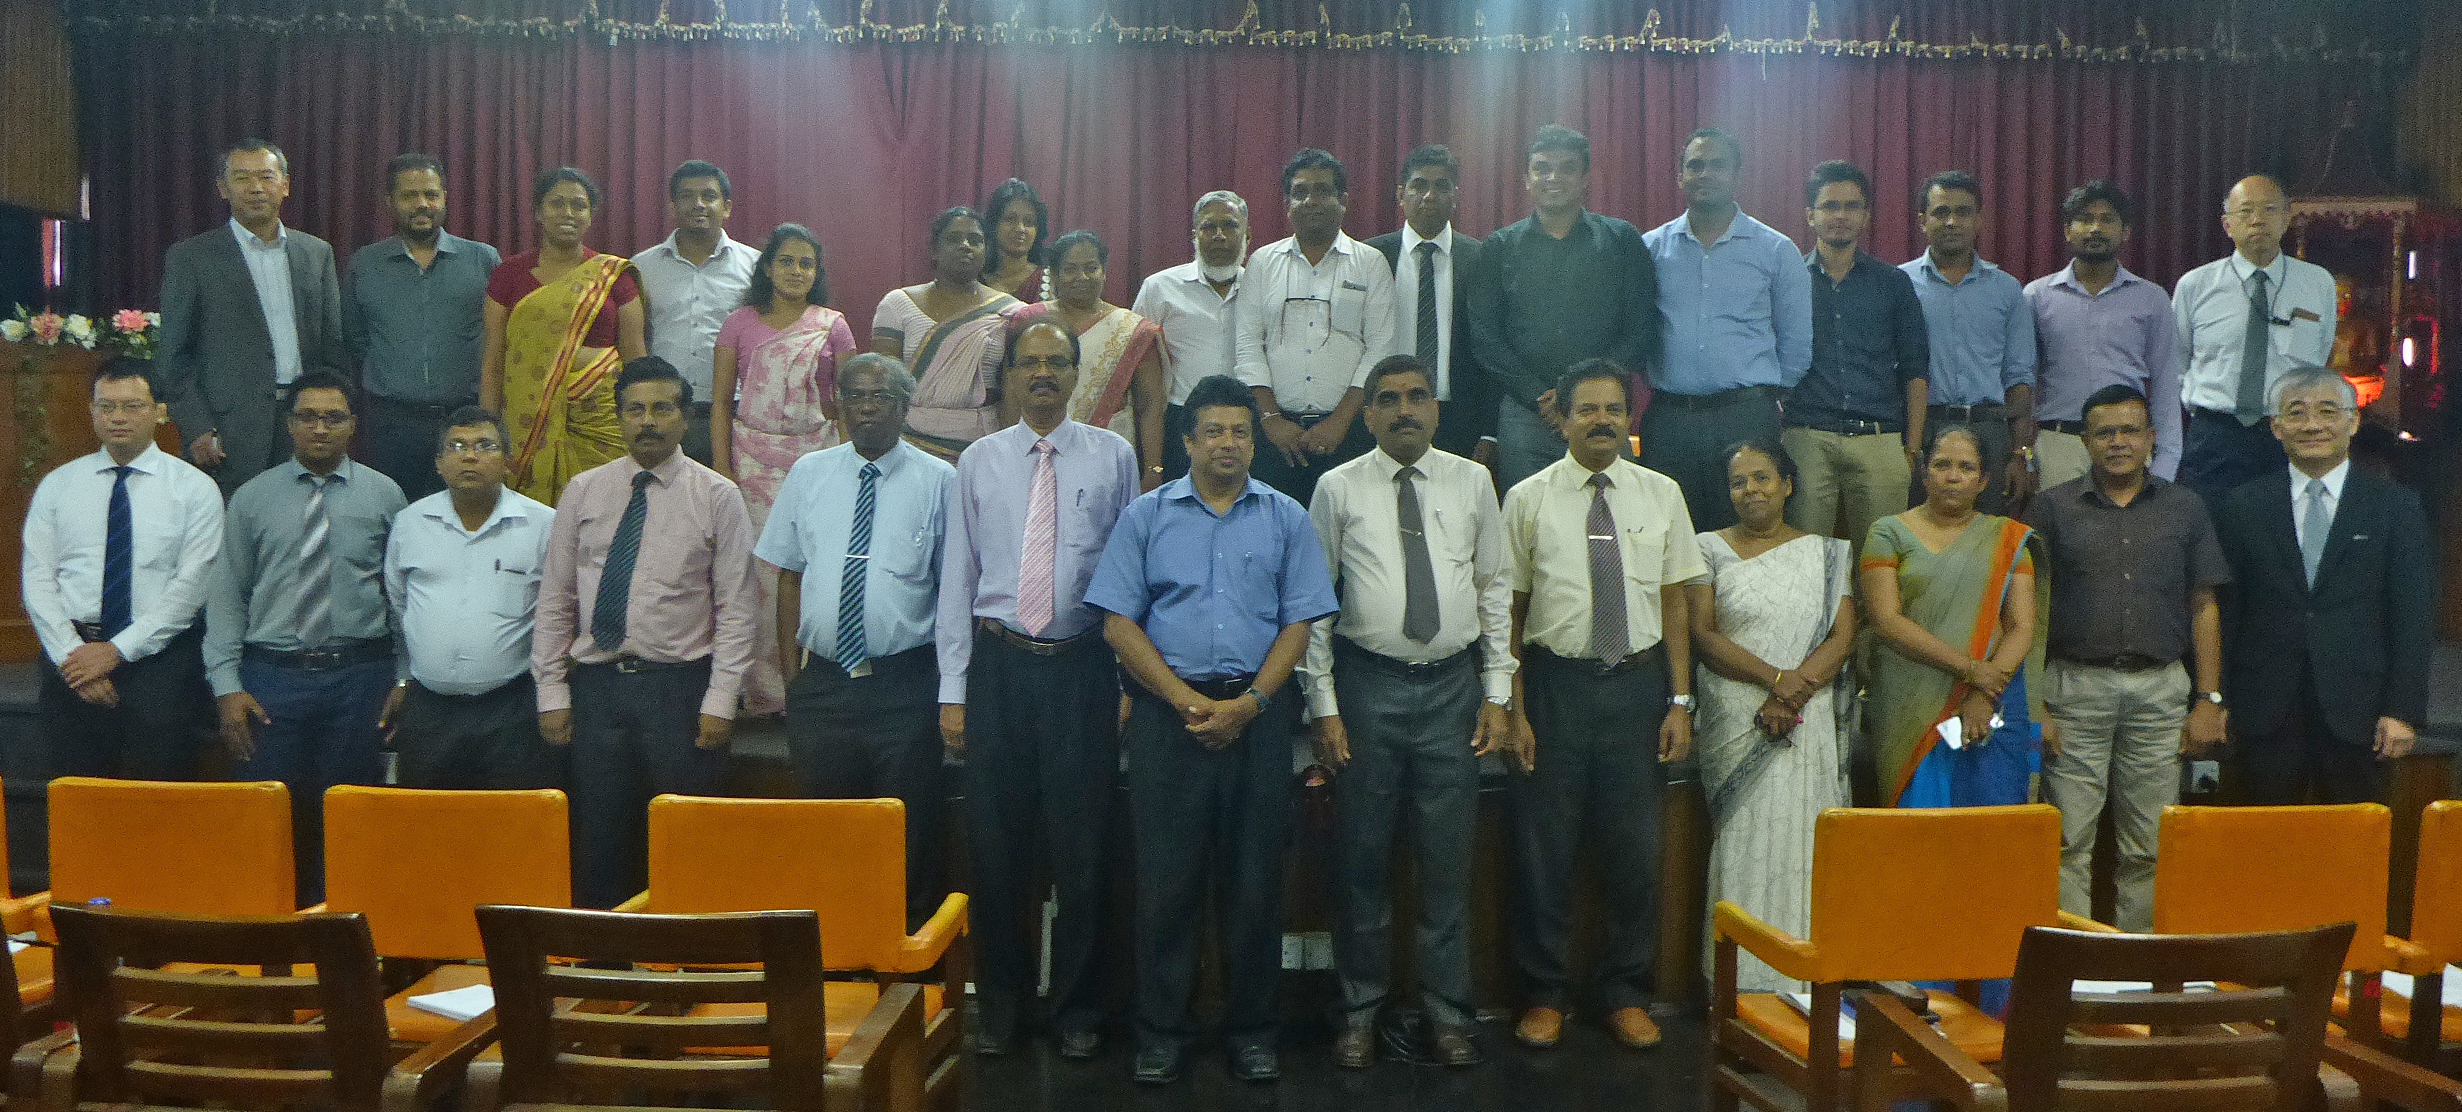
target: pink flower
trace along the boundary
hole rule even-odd
[[[37,341],[42,344],[49,345],[58,341],[65,327],[65,320],[55,312],[47,310],[29,320],[29,325]]]
[[[112,322],[115,329],[122,332],[135,333],[144,331],[148,326],[146,315],[142,310],[126,308],[116,312],[113,316]]]

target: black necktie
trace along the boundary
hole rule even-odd
[[[111,468],[116,475],[108,505],[100,622],[104,638],[115,637],[132,623],[133,603],[133,527],[131,503],[127,483],[133,467],[122,465]]]
[[[596,595],[592,621],[592,639],[603,651],[616,652],[623,643],[627,632],[629,589],[636,566],[646,515],[647,487],[654,477],[652,472],[643,469],[634,475],[631,496],[609,549]]]
[[[1416,354],[1419,360],[1429,368],[1431,376],[1435,377],[1440,351],[1438,325],[1436,280],[1434,259],[1437,245],[1431,241],[1423,241],[1415,249],[1418,262],[1418,280],[1416,302]]]
[[[1396,473],[1399,528],[1406,561],[1406,597],[1403,633],[1412,641],[1424,644],[1432,640],[1439,632],[1440,618],[1435,577],[1423,523],[1422,509],[1412,480],[1421,473],[1414,467],[1405,466]]]

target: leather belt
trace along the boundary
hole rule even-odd
[[[73,621],[71,625],[84,643],[97,643],[108,641],[109,637],[104,634],[102,627],[99,623],[89,622]]]
[[[2138,654],[2124,654],[2097,660],[2079,660],[2073,662],[2086,666],[2125,672],[2139,672],[2168,667],[2176,661],[2161,660]]]
[[[609,667],[622,674],[635,674],[673,671],[697,667],[707,662],[707,657],[681,662],[667,662],[653,661],[635,656],[626,655],[607,661],[597,662],[596,666]]]
[[[1927,407],[1930,413],[1955,417],[1969,422],[1981,419],[2006,420],[2006,406],[1997,402],[1974,405],[1932,404]]]
[[[393,646],[389,640],[380,638],[346,643],[334,648],[294,651],[277,650],[250,644],[243,646],[243,659],[265,664],[310,671],[321,671],[386,660],[393,656]]]
[[[1652,394],[1651,405],[1664,403],[1676,409],[1699,410],[1722,408],[1747,401],[1774,397],[1776,388],[1764,385],[1733,389],[1705,395],[1692,395],[1660,392]]]
[[[1433,678],[1467,665],[1476,650],[1475,644],[1443,659],[1427,662],[1412,662],[1374,652],[1345,637],[1337,636],[1333,639],[1337,663],[1354,663],[1404,679],[1423,680]]]
[[[1612,668],[1599,659],[1562,656],[1535,644],[1524,644],[1524,656],[1575,671],[1582,671],[1601,676],[1623,674],[1660,661],[1663,656],[1664,646],[1663,641],[1639,652],[1628,655]]]
[[[1228,700],[1246,692],[1253,686],[1254,674],[1244,676],[1207,680],[1183,680],[1190,688],[1203,697],[1214,700]]]
[[[2052,421],[2037,421],[2038,429],[2083,437],[2085,431],[2085,423],[2081,420],[2056,420]]]
[[[1826,421],[1788,421],[1786,426],[1830,433],[1843,436],[1884,435],[1895,435],[1903,433],[1903,423],[1899,421],[1871,420],[1848,418]]]
[[[975,619],[977,632],[1029,654],[1045,657],[1059,656],[1081,647],[1097,636],[1092,629],[1070,638],[1056,641],[1033,638],[1013,630],[995,619],[980,617]]]

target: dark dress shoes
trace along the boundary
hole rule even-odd
[[[1136,1083],[1154,1085],[1172,1084],[1181,1078],[1183,1061],[1182,1051],[1174,1046],[1155,1044],[1140,1047],[1134,1059],[1133,1077]]]
[[[1093,1028],[1079,1028],[1060,1031],[1056,1040],[1057,1051],[1062,1058],[1081,1061],[1094,1058],[1099,1054],[1101,1046],[1101,1033]]]
[[[1332,1059],[1337,1066],[1348,1069],[1365,1069],[1372,1065],[1377,1032],[1372,1024],[1359,1024],[1342,1027],[1333,1042]]]
[[[1268,1045],[1252,1045],[1233,1049],[1229,1068],[1236,1079],[1246,1082],[1263,1082],[1279,1080],[1280,1075],[1277,1054],[1274,1048]]]
[[[1484,1060],[1469,1028],[1439,1024],[1432,1027],[1428,1043],[1429,1056],[1436,1062],[1447,1067],[1469,1067],[1478,1065]]]

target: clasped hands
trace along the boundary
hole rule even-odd
[[[1295,468],[1308,466],[1309,457],[1327,455],[1340,447],[1346,428],[1331,421],[1321,421],[1314,426],[1305,427],[1278,412],[1266,417],[1261,425],[1265,437],[1282,455],[1286,463]]]

